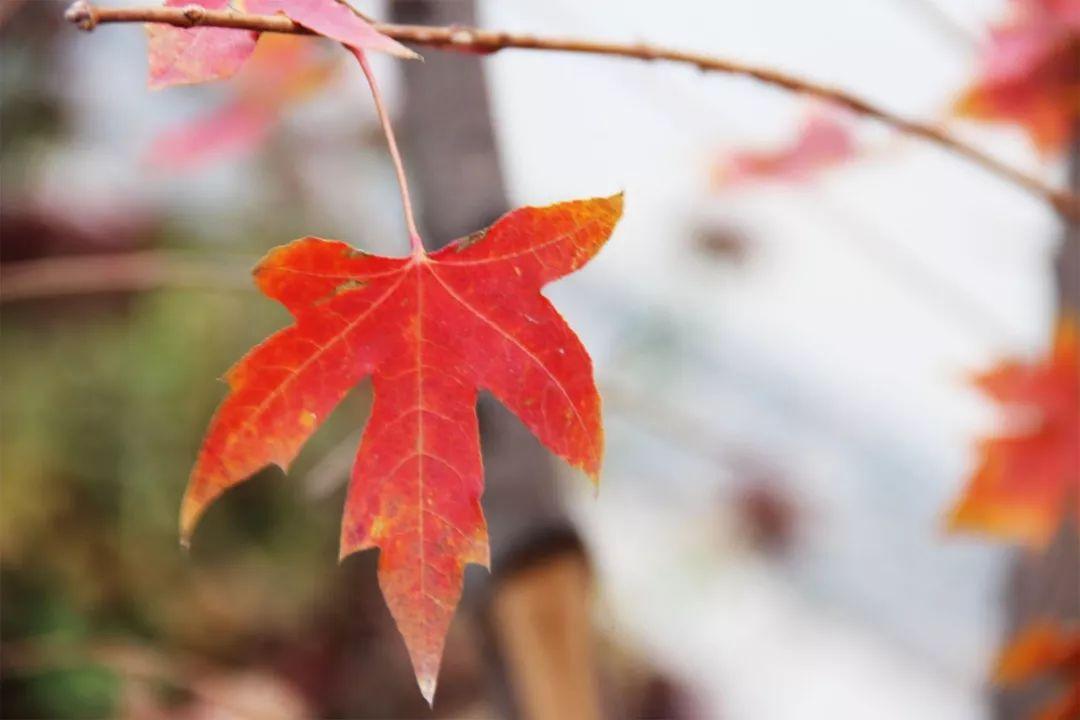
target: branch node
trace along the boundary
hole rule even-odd
[[[449,40],[451,44],[469,46],[475,44],[475,38],[472,32],[465,28],[455,26],[451,28],[451,32],[449,36]]]
[[[656,61],[660,56],[658,51],[652,46],[644,42],[640,42],[634,45],[635,54],[639,58],[648,61]]]
[[[205,8],[194,4],[185,7],[181,10],[184,16],[192,25],[200,25],[205,18]]]
[[[65,12],[64,19],[85,31],[92,31],[97,25],[97,18],[94,7],[85,0],[76,0]]]

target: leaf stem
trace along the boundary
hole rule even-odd
[[[414,256],[424,255],[423,245],[416,226],[406,175],[391,122],[382,99],[381,93],[365,53],[360,49],[348,48],[357,59],[370,87],[379,120],[385,135],[395,171],[400,192],[406,226],[410,242],[410,248]]]
[[[706,54],[638,43],[620,43],[577,38],[553,37],[453,26],[401,25],[374,23],[376,30],[398,41],[443,49],[485,54],[511,48],[623,57],[649,61],[665,61],[692,65],[704,72],[716,72],[747,77],[787,91],[815,97],[879,122],[907,135],[919,138],[964,158],[1050,204],[1063,218],[1080,218],[1080,197],[1066,189],[1057,188],[960,140],[935,124],[909,119],[872,104],[848,92],[779,71]],[[82,29],[90,30],[102,23],[148,22],[169,24],[178,27],[213,26],[292,34],[314,34],[283,15],[268,16],[250,15],[228,10],[209,10],[197,5],[182,7],[98,7],[85,0],[78,0],[66,11],[65,18]]]

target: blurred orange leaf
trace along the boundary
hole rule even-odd
[[[1071,510],[1075,515],[1080,497],[1080,363],[1076,325],[1064,319],[1059,326],[1052,351],[1045,359],[1032,363],[1005,362],[974,380],[979,389],[1005,407],[1007,421],[1013,427],[1003,435],[985,439],[980,444],[980,463],[962,496],[951,512],[949,524],[952,529],[984,532],[1008,538],[1036,547],[1045,546],[1053,536],[1063,518]]]
[[[254,271],[260,289],[292,311],[296,323],[258,345],[225,375],[231,390],[212,420],[191,476],[181,511],[181,533],[186,542],[205,508],[224,491],[271,462],[285,469],[310,435],[351,388],[369,374],[373,379],[373,407],[353,470],[341,532],[340,556],[378,546],[380,587],[405,640],[423,696],[431,703],[447,630],[461,592],[465,564],[488,564],[489,551],[481,505],[482,471],[475,403],[479,387],[489,389],[553,452],[597,480],[603,444],[599,399],[589,356],[577,337],[539,289],[584,265],[603,247],[621,214],[622,196],[511,211],[488,229],[459,240],[434,253],[391,258],[368,255],[341,242],[307,237],[272,251]]]
[[[995,682],[1002,685],[1016,685],[1047,675],[1057,676],[1064,681],[1065,687],[1061,694],[1038,712],[1035,720],[1074,720],[1080,716],[1080,628],[1068,628],[1049,621],[1040,621],[1031,624],[1015,637],[999,658],[994,673]]]
[[[1080,4],[1074,0],[1013,0],[1010,19],[991,29],[979,76],[956,102],[955,110],[960,115],[981,120],[1015,123],[1023,127],[1041,152],[1048,153],[1063,149],[1080,121]]]

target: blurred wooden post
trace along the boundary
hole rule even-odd
[[[1024,552],[1014,560],[1009,576],[1006,594],[1007,632],[1003,644],[1032,621],[1047,618],[1076,622],[1080,622],[1080,530],[1071,512],[1068,520],[1063,524],[1050,547],[1044,553]],[[1080,221],[1066,220],[1066,230],[1056,263],[1059,309],[1059,315],[1069,315],[1080,322]],[[994,715],[1001,720],[1026,720],[1033,717],[1054,690],[1053,682],[1036,682],[1022,688],[998,691],[995,698]],[[1070,157],[1070,186],[1074,192],[1080,191],[1080,128],[1075,132]],[[1080,503],[1080,498],[1070,497],[1069,502]]]
[[[578,720],[597,720],[601,717],[597,689],[588,598],[591,590],[590,572],[582,557],[571,553],[561,553],[499,580],[492,602],[493,620],[514,694],[522,716],[531,720],[571,718]]]
[[[492,577],[479,594],[472,591],[480,577],[471,573],[466,604],[487,611],[486,623],[494,636],[496,675],[507,686],[496,688],[503,716],[543,720],[558,718],[589,720],[600,717],[590,614],[591,578],[583,548],[561,505],[551,457],[515,417],[491,399],[482,396],[479,407],[486,485],[483,501],[492,548]],[[418,195],[420,229],[429,250],[488,225],[508,209],[491,120],[486,84],[478,56],[446,51],[433,61],[404,63],[404,111],[398,123],[411,182]],[[475,25],[475,9],[472,0],[397,0],[391,5],[394,22],[442,25]]]

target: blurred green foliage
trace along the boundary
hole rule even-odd
[[[226,661],[237,659],[258,635],[289,633],[334,578],[340,494],[314,503],[301,487],[306,468],[362,422],[366,411],[363,393],[347,402],[311,443],[288,480],[273,468],[232,492],[208,513],[189,556],[177,543],[177,513],[186,478],[211,412],[226,388],[214,379],[251,345],[282,324],[283,314],[257,295],[160,291],[139,295],[55,301],[3,308],[0,359],[4,381],[0,418],[4,429],[0,457],[0,562],[3,568],[3,637],[10,648],[41,639],[91,645],[103,638],[129,637]],[[5,712],[58,717],[99,717],[115,687],[97,670],[19,677],[18,652],[5,658],[6,700]]]

